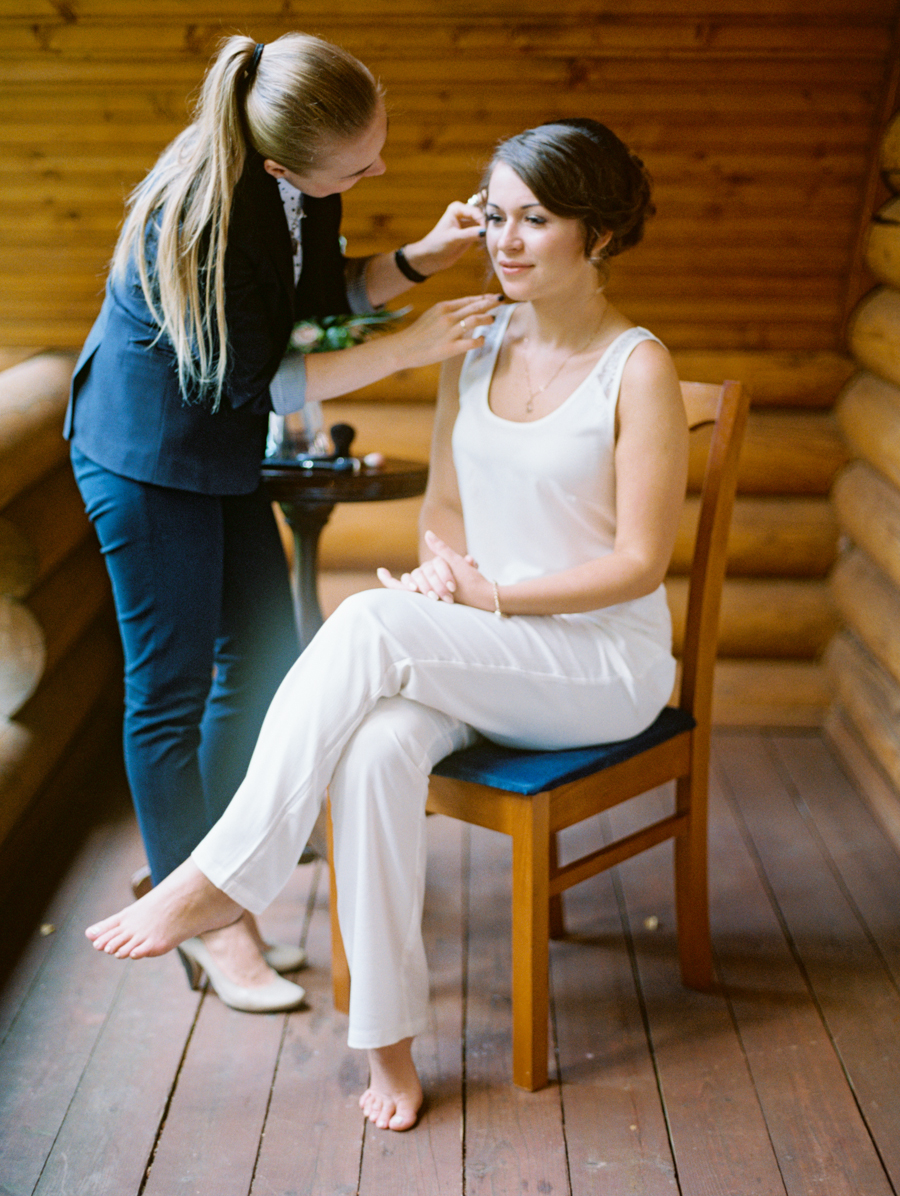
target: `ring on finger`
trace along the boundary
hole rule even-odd
[[[467,323],[466,319],[462,319],[460,322],[460,326],[463,331],[466,331],[467,327]]]

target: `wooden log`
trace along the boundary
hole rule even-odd
[[[830,413],[802,412],[750,411],[739,467],[738,493],[761,495],[823,495],[829,492],[836,473],[847,463],[848,455],[835,422]],[[708,434],[702,429],[691,437],[691,451],[689,471],[689,491],[699,491],[708,452]]]
[[[831,686],[824,668],[818,661],[759,660],[733,660],[721,657],[716,661],[712,717],[715,725],[761,727],[820,727],[827,715],[832,696]]]
[[[60,435],[74,359],[69,354],[41,354],[6,370],[0,376],[0,509],[34,482],[61,462],[67,454],[67,445]]]
[[[883,379],[900,385],[900,291],[891,286],[882,285],[874,288],[862,299],[852,313],[848,329],[848,343],[853,355],[861,365]]]
[[[835,414],[840,428],[852,454],[870,463],[900,488],[900,387],[871,372],[861,372],[852,379],[839,399]]]
[[[751,391],[753,407],[789,407],[830,408],[856,368],[848,355],[834,352],[717,351],[679,349],[672,353],[680,378],[704,382],[719,382],[727,378],[737,378]],[[400,401],[432,401],[437,392],[439,366],[404,372],[357,392],[358,397]]]
[[[43,673],[46,661],[46,646],[43,631],[33,613],[19,601],[8,596],[0,596],[0,719],[12,717],[35,691]]]
[[[86,539],[48,576],[29,594],[28,605],[43,630],[46,646],[46,668],[53,669],[104,610],[112,611],[112,599],[109,579],[96,543],[93,539]]]
[[[0,79],[0,104],[11,126],[29,125],[33,143],[39,141],[41,131],[51,124],[75,126],[103,125],[110,134],[134,124],[182,127],[189,121],[188,92],[179,88],[173,72],[170,86],[160,85],[152,90],[96,84],[68,91],[66,109],[61,112],[58,89],[37,83],[25,89]],[[451,112],[435,86],[422,87],[419,107],[391,102],[392,116],[388,153],[396,138],[414,136],[421,144],[429,137],[455,136],[471,145],[489,147],[498,139],[523,128],[523,110],[552,117],[554,100],[560,105],[559,116],[580,113],[578,93],[548,97],[531,94],[523,81],[486,101],[485,95],[462,90]],[[867,123],[857,117],[822,124],[813,105],[795,109],[791,122],[759,122],[752,145],[753,156],[768,154],[771,159],[799,151],[809,156],[811,135],[817,130],[816,156],[859,153],[871,131]],[[686,98],[687,112],[680,105],[683,88],[674,95],[643,94],[639,110],[631,100],[628,141],[656,154],[697,150],[696,97]],[[732,65],[736,75],[759,84],[784,81],[787,69],[773,61],[748,59]],[[735,153],[733,126],[707,108],[707,120],[703,130],[705,147],[723,153]],[[819,76],[821,82],[829,82],[829,63],[805,63],[804,82]],[[626,116],[625,96],[610,94],[611,121]],[[727,84],[729,80],[720,61],[707,60],[712,83]],[[633,77],[636,65],[614,62],[609,64],[611,76]],[[666,112],[670,127],[661,129],[657,120],[664,100],[674,101]],[[848,79],[855,66],[845,60]],[[390,102],[395,100],[394,84],[390,86]]]
[[[793,496],[757,498],[739,496],[735,503],[728,543],[727,570],[730,577],[824,577],[834,562],[838,536],[837,519],[828,498]],[[687,497],[670,568],[670,574],[687,574],[692,559],[699,509],[699,498]]]
[[[36,558],[36,570],[32,583],[36,584],[58,567],[62,560],[84,542],[89,542],[97,548],[96,536],[84,509],[84,503],[76,485],[70,462],[67,456],[56,468],[41,478],[39,482],[9,502],[2,516],[29,540]]]
[[[825,734],[884,829],[900,853],[900,795],[881,765],[877,762],[840,703],[834,702],[824,722]]]
[[[686,57],[696,60],[709,55],[705,38],[698,38],[695,21],[684,16],[679,20],[636,21],[626,14],[606,14],[602,23],[586,21],[558,8],[541,19],[515,22],[479,5],[470,7],[465,20],[457,9],[427,20],[419,8],[402,16],[390,10],[373,22],[352,11],[343,22],[330,21],[334,36],[351,52],[370,62],[379,73],[382,63],[391,62],[394,69],[408,64],[414,78],[424,67],[488,60],[513,79],[521,76],[526,59],[530,76],[548,59],[582,57],[589,59]],[[146,60],[158,57],[183,58],[186,45],[203,62],[214,52],[221,28],[219,12],[204,25],[194,17],[186,31],[184,14],[154,19],[151,50],[144,20],[122,21],[58,20],[36,26],[28,21],[10,21],[4,30],[8,53],[19,58],[39,50],[49,57]],[[885,37],[879,23],[759,22],[744,12],[733,12],[716,26],[715,43],[718,56],[819,57],[872,57],[884,52]],[[268,43],[284,31],[285,24],[266,7],[256,15],[253,34]],[[237,20],[247,20],[245,11]]]
[[[812,660],[817,658],[840,627],[826,581],[725,579],[719,625],[719,653],[724,657]],[[665,583],[672,613],[675,650],[679,652],[683,637],[687,598],[687,578],[669,577]]]
[[[346,504],[335,509],[321,537],[319,559],[322,567],[331,570],[350,570],[373,574],[376,568],[383,566],[396,573],[409,570],[417,565],[418,541],[418,518],[422,503],[421,497],[375,504]]]
[[[834,569],[830,580],[831,592],[836,607],[847,625],[882,667],[888,671],[900,687],[900,591],[866,554],[857,548],[842,555]]]
[[[845,354],[833,352],[798,353],[762,351],[719,351],[677,350],[673,355],[680,379],[704,382],[719,382],[725,379],[737,379],[750,391],[753,407],[768,406],[788,407],[793,406],[830,408],[854,370],[852,360]]]
[[[38,573],[38,557],[32,543],[19,527],[5,517],[0,517],[0,594],[21,598],[27,594],[33,585]]]
[[[865,551],[884,574],[892,580],[895,586],[900,587],[900,490],[867,463],[859,460],[853,462],[838,476],[831,498],[842,531]]]
[[[827,319],[799,317],[788,300],[763,312],[761,308],[754,315],[740,316],[721,302],[714,311],[694,311],[683,303],[670,305],[664,314],[635,298],[622,306],[633,321],[650,327],[671,348],[692,347],[701,342],[711,349],[755,348],[762,344],[773,350],[817,352],[828,349],[842,338],[842,317],[836,309]],[[50,309],[42,309],[40,316],[26,318],[0,310],[0,340],[37,346],[52,344],[61,350],[79,351],[100,306],[100,299],[79,317],[57,315]],[[432,292],[433,301],[459,297],[460,287],[444,293]],[[726,233],[731,242],[740,237],[742,229],[735,229]],[[833,229],[834,221],[826,221],[822,236],[826,237]],[[478,286],[462,288],[462,293],[474,293],[482,288]],[[697,246],[698,255],[705,251],[706,244]],[[112,242],[104,242],[106,256]]]
[[[730,576],[775,577],[825,577],[834,562],[838,532],[837,519],[827,497],[789,496],[768,498],[739,497],[735,504],[728,546],[728,569]],[[420,499],[411,499],[382,504],[356,504],[336,507],[320,543],[320,562],[327,569],[375,570],[379,565],[406,570],[416,563]],[[699,499],[690,496],[686,501],[670,570],[674,574],[684,574],[689,570],[699,510]]]
[[[891,675],[881,667],[849,631],[843,631],[833,640],[825,654],[825,664],[837,697],[858,734],[896,789],[900,790],[900,689]]]
[[[837,473],[850,459],[831,412],[792,409],[750,411],[741,458],[738,487],[741,494],[827,496]],[[428,460],[434,411],[431,403],[372,402],[353,398],[328,402],[324,407],[326,423],[348,422],[358,430],[353,452],[377,451],[414,460]],[[699,492],[708,451],[709,434],[701,430],[692,437],[689,490]],[[389,388],[379,393],[390,396]]]
[[[434,414],[434,390],[428,391],[427,386],[419,395],[420,401],[411,401],[404,393],[395,401],[390,389],[384,390],[385,400],[358,399],[355,395],[349,398],[330,401],[323,406],[326,427],[339,422],[348,423],[356,429],[356,438],[352,445],[352,451],[357,457],[373,451],[380,451],[386,455],[414,461],[429,461]],[[417,374],[426,375],[429,371],[406,371],[402,378],[411,387]]]
[[[886,184],[896,193],[900,192],[900,112],[891,119],[883,136],[880,155],[880,163],[883,177]]]
[[[74,649],[54,671],[45,676],[35,693],[12,722],[0,723],[0,843],[4,840],[70,750],[77,737],[90,730],[91,712],[121,685],[121,654],[115,629],[105,618],[95,623]]]
[[[900,287],[900,197],[894,197],[885,204],[872,218],[867,235],[865,251],[865,260],[871,271],[879,281],[895,288]]]
[[[53,770],[32,794],[11,829],[0,838],[0,908],[16,909],[17,919],[6,926],[0,947],[0,958],[15,958],[40,920],[46,903],[57,888],[76,848],[109,810],[112,797],[121,809],[121,796],[128,791],[122,763],[122,686],[110,683],[83,713],[82,721],[58,758],[53,761]],[[8,724],[1,734],[8,749],[12,745],[6,734],[12,729],[20,733],[22,748],[20,759],[25,759],[36,741],[18,724]],[[0,787],[0,802],[5,798]]]

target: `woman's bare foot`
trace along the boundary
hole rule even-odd
[[[416,1123],[423,1100],[423,1092],[412,1058],[412,1038],[407,1038],[387,1047],[370,1049],[368,1053],[370,1072],[369,1086],[360,1098],[359,1104],[366,1117],[379,1128],[400,1131],[412,1128]]]
[[[161,955],[173,949],[186,939],[227,926],[239,919],[243,912],[242,907],[211,883],[189,858],[141,899],[118,913],[91,926],[85,932],[96,949],[123,959]]]

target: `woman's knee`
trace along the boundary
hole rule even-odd
[[[380,699],[346,745],[332,783],[333,789],[343,784],[362,801],[381,796],[390,801],[403,802],[402,790],[414,789],[417,795],[427,789],[428,777],[435,763],[471,740],[472,733],[469,727],[453,717],[401,696]]]
[[[327,621],[326,625],[333,623],[341,624],[346,623],[354,624],[370,622],[381,623],[393,623],[409,613],[409,603],[415,600],[417,596],[383,588],[378,588],[360,591],[344,599]]]

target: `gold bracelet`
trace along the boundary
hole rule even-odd
[[[495,579],[491,581],[494,601],[494,614],[497,618],[501,619],[509,617],[502,611],[500,604],[498,584]]]

